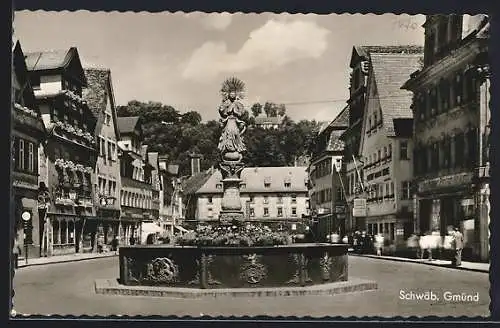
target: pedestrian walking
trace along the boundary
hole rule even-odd
[[[16,270],[18,268],[19,254],[21,253],[21,249],[18,239],[19,237],[17,233],[16,236],[14,240],[13,251],[13,256],[14,266]]]
[[[430,232],[427,231],[427,232],[422,235],[419,240],[420,252],[420,259],[422,259],[422,261],[424,257],[424,253],[427,252],[429,261],[432,261],[432,256],[431,237]]]
[[[116,255],[118,250],[119,241],[116,235],[114,235],[114,236],[111,243],[112,249],[112,251],[114,251]]]
[[[375,237],[375,243],[374,243],[377,256],[381,256],[382,254],[382,250],[384,243],[384,236],[380,233],[378,233]]]
[[[441,251],[442,245],[442,238],[439,231],[436,229],[434,229],[431,234],[431,254],[435,255],[435,257],[439,258],[439,252]],[[431,256],[430,261],[432,261],[433,260]]]
[[[412,233],[409,237],[407,241],[407,247],[410,252],[412,257],[415,256],[415,258],[419,258],[419,237],[414,233]]]
[[[461,266],[462,251],[464,242],[463,234],[460,231],[458,227],[454,228],[453,238],[454,242],[453,241],[454,251],[454,257],[452,261],[452,265],[456,267]]]

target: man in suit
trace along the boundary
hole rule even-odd
[[[456,227],[455,226],[453,235],[454,243],[455,255],[453,260],[452,261],[452,265],[457,266],[461,266],[461,263],[462,251],[464,243],[464,239],[463,234],[458,230],[460,229]]]

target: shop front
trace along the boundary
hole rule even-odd
[[[14,187],[14,202],[15,206],[14,210],[15,226],[15,237],[17,240],[19,246],[20,256],[29,258],[40,257],[40,222],[38,212],[37,192],[38,186],[34,185],[34,189],[20,188]]]
[[[417,196],[419,212],[417,228],[422,233],[435,231],[439,231],[442,236],[446,235],[449,225],[460,229],[464,237],[464,246],[463,255],[464,259],[479,260],[477,259],[486,260],[488,258],[484,240],[488,239],[489,210],[488,209],[489,202],[487,199],[489,195],[489,188],[477,185],[473,183],[472,173],[464,173],[457,175],[444,177],[440,177],[435,179],[424,181],[419,184],[419,192]]]

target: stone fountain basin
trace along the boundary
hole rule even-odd
[[[348,280],[348,264],[347,245],[341,244],[310,243],[276,246],[244,247],[206,247],[159,245],[141,245],[121,247],[119,251],[120,271],[119,284],[123,286],[151,286],[202,289],[253,288],[286,287],[300,287],[344,282]]]

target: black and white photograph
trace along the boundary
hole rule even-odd
[[[490,14],[297,14],[283,13],[127,12],[14,10],[12,27],[11,174],[12,298],[11,319],[34,315],[93,316],[259,317],[455,317],[486,318],[490,316],[490,135],[491,125]]]

